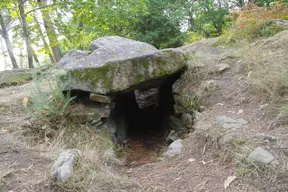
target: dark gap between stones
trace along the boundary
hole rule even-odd
[[[144,90],[139,89],[127,92],[117,93],[114,100],[111,104],[97,103],[89,98],[90,93],[77,90],[71,90],[71,96],[77,96],[75,102],[83,104],[88,108],[95,107],[95,111],[103,111],[104,115],[107,108],[109,114],[105,116],[101,116],[101,121],[92,126],[96,129],[109,129],[113,136],[115,142],[126,147],[129,152],[127,159],[127,165],[139,165],[156,162],[162,154],[162,149],[170,143],[166,138],[176,122],[172,122],[173,125],[171,127],[171,116],[177,121],[181,121],[179,117],[174,117],[174,107],[175,103],[172,89],[173,83],[182,75],[179,73],[168,77],[159,85],[152,85]],[[148,95],[143,97],[141,94]],[[134,96],[138,93],[138,97]],[[156,97],[154,93],[158,93]],[[106,124],[108,126],[102,126]]]

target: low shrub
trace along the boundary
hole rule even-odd
[[[32,91],[31,92],[31,101],[32,105],[31,106],[33,111],[37,117],[51,117],[59,115],[63,115],[65,111],[71,102],[74,98],[70,96],[69,92],[65,94],[64,94],[60,88],[56,78],[49,72],[49,74],[38,76],[34,79],[34,87]]]
[[[255,4],[252,9],[244,10],[239,12],[231,13],[229,17],[232,18],[233,24],[232,28],[228,30],[224,31],[223,35],[216,41],[215,45],[226,44],[232,44],[240,41],[247,40],[251,42],[261,38],[266,38],[274,35],[284,30],[286,25],[281,25],[281,20],[285,21],[288,13],[288,6],[285,4],[281,5],[277,5],[273,7],[269,8],[265,7],[257,7]]]
[[[187,32],[187,39],[185,43],[186,44],[188,44],[196,42],[201,40],[204,39],[204,36],[198,33],[192,32]]]

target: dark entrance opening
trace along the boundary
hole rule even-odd
[[[112,126],[113,140],[119,144],[123,144],[127,148],[129,153],[126,162],[128,166],[133,166],[157,162],[162,155],[163,150],[167,144],[166,139],[171,130],[171,119],[170,117],[174,115],[174,106],[175,102],[172,87],[175,81],[180,77],[181,73],[179,73],[161,80],[156,83],[152,83],[147,86],[141,86],[141,89],[135,89],[115,94],[114,100],[110,103],[101,103],[90,100],[90,93],[88,92],[77,90],[72,90],[70,94],[76,97],[75,104],[85,105],[85,111],[90,109],[100,115],[101,113],[101,121],[91,125],[100,130],[108,126]],[[142,105],[141,101],[145,102],[148,101],[148,104],[155,102],[155,97],[148,94],[147,98],[145,94],[144,99],[138,93],[146,93],[147,90],[157,90],[156,104],[150,105]],[[77,109],[81,109],[81,107],[76,106]]]
[[[127,158],[127,163],[129,166],[134,165],[139,165],[143,164],[156,162],[161,154],[162,150],[168,144],[164,141],[169,132],[169,127],[167,123],[168,118],[172,115],[174,115],[174,107],[173,107],[175,103],[172,91],[172,86],[175,81],[179,78],[180,74],[178,74],[168,78],[164,81],[157,87],[158,91],[158,106],[151,106],[143,108],[139,107],[134,91],[129,92],[124,94],[117,95],[115,99],[116,105],[115,112],[118,114],[115,116],[122,116],[125,127],[126,136],[127,146],[130,152]],[[118,124],[116,129],[124,129],[120,127],[124,125]],[[121,141],[121,135],[115,135],[119,137]],[[156,87],[152,87],[153,90]]]

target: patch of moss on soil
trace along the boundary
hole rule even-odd
[[[33,74],[31,73],[8,73],[3,75],[0,81],[0,87],[15,85],[20,85],[28,82],[32,80],[33,78]]]

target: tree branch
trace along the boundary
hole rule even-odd
[[[27,15],[38,10],[50,7],[58,5],[56,4],[50,4],[52,5],[47,5],[36,8],[31,10],[25,13],[27,14],[24,15],[28,16]]]

